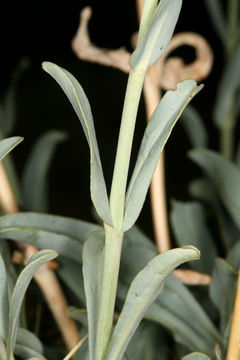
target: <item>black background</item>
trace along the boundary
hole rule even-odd
[[[130,37],[137,29],[136,13],[134,0],[122,1],[56,1],[8,2],[1,6],[1,44],[0,95],[3,96],[8,84],[12,72],[21,58],[26,55],[30,60],[30,66],[24,73],[18,85],[16,101],[16,124],[13,135],[24,136],[25,140],[14,152],[17,169],[20,175],[26,159],[36,139],[48,129],[60,129],[67,132],[68,140],[57,149],[49,175],[50,203],[50,212],[58,214],[92,220],[89,189],[89,153],[86,141],[76,116],[62,91],[50,76],[41,69],[41,61],[52,61],[66,68],[76,76],[84,88],[92,107],[106,180],[109,189],[112,172],[123,100],[127,76],[118,70],[84,62],[77,59],[71,50],[70,43],[77,29],[79,18],[79,11],[86,5],[92,6],[93,14],[89,27],[92,41],[99,46],[107,48],[117,48],[125,45],[130,51]],[[201,34],[209,41],[213,49],[215,58],[212,73],[204,82],[205,86],[201,93],[195,98],[193,103],[201,114],[209,130],[211,147],[217,147],[217,130],[212,126],[211,114],[217,86],[223,65],[223,57],[221,44],[212,27],[203,0],[185,0],[175,32],[186,31],[193,31]],[[179,123],[170,138],[166,150],[166,166],[167,188],[169,198],[188,199],[187,187],[190,178],[199,173],[186,157],[186,152],[191,147]],[[136,154],[145,124],[143,100],[140,105],[139,116],[134,144],[133,159]],[[147,202],[140,218],[140,223],[151,234],[150,210]],[[190,61],[195,57],[192,51],[183,49],[185,60]]]

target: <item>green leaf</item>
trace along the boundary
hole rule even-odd
[[[13,240],[17,240],[34,245],[39,248],[46,248],[50,247],[60,253],[60,255],[68,257],[78,262],[82,262],[82,244],[90,234],[94,231],[101,229],[99,226],[86,222],[69,218],[58,216],[33,213],[20,213],[18,214],[14,214],[2,216],[0,219],[0,238]]]
[[[186,80],[178,84],[176,91],[168,91],[165,95],[153,114],[145,131],[135,166],[128,189],[126,197],[126,208],[124,218],[124,231],[128,230],[135,222],[138,217],[144,203],[148,188],[160,154],[177,120],[188,103],[202,87],[197,87],[196,81],[190,80]]]
[[[219,196],[229,213],[232,217],[239,229],[240,227],[240,194],[239,190],[240,178],[240,169],[229,161],[225,159],[218,154],[212,151],[204,149],[197,149],[199,150],[194,150],[189,153],[190,158],[199,165],[208,176],[215,186],[217,190]]]
[[[143,67],[146,68],[154,63],[159,59],[166,49],[174,31],[179,15],[182,4],[182,0],[161,0],[154,13],[153,12],[153,7],[148,11],[147,22],[141,30],[142,34],[140,36],[137,46],[130,59],[130,66],[135,69]],[[152,14],[152,20],[149,19]],[[149,24],[147,29],[148,22]]]
[[[64,141],[66,138],[66,134],[60,131],[56,130],[51,130],[39,138],[31,151],[23,172],[22,181],[22,185],[24,201],[24,206],[27,210],[43,212],[47,212],[48,208],[47,193],[47,175],[49,167],[51,161],[56,147],[58,143]]]
[[[14,289],[10,302],[9,317],[9,331],[8,336],[7,349],[8,359],[10,359],[13,354],[14,349],[16,340],[20,311],[23,299],[26,291],[32,278],[39,268],[44,264],[53,259],[58,255],[55,251],[49,250],[42,250],[35,254],[31,258],[24,269],[22,270],[16,283]]]
[[[223,42],[224,44],[227,40],[227,27],[226,22],[224,17],[224,13],[221,5],[221,1],[219,0],[214,0],[208,1],[210,0],[205,0],[205,4],[207,8],[212,20],[212,24],[219,36]]]
[[[237,272],[233,270],[229,264],[223,259],[217,258],[215,261],[215,265],[212,276],[212,280],[210,286],[210,297],[212,301],[217,308],[220,314],[220,324],[221,332],[223,335],[225,331],[228,324],[233,311],[237,282]]]
[[[228,264],[232,266],[233,269],[237,271],[239,269],[240,259],[240,240],[239,238],[230,250],[227,255],[226,260]]]
[[[37,336],[31,332],[23,328],[18,328],[16,342],[17,345],[20,345],[31,349],[40,354],[44,353],[43,352],[43,346]]]
[[[183,357],[182,356],[182,360],[211,360],[210,357],[203,353],[198,352],[194,352],[194,353],[189,354]]]
[[[155,302],[145,314],[145,318],[158,323],[169,329],[173,333],[175,340],[186,347],[191,351],[203,351],[212,356],[216,342],[221,342],[221,338],[219,334],[211,320],[186,286],[179,281],[175,276],[171,274],[166,278],[163,290]],[[128,287],[132,280],[136,275],[158,252],[156,248],[150,240],[135,226],[125,233],[123,244],[123,248],[120,272],[120,282],[118,286],[118,301],[123,302],[126,296]]]
[[[24,359],[28,359],[47,360],[42,354],[40,354],[34,350],[28,347],[21,344],[16,344],[15,346],[15,350],[14,352],[16,356]]]
[[[86,327],[88,327],[87,312],[87,310],[85,309],[80,309],[73,306],[71,306],[67,308],[67,312],[68,316],[82,324]]]
[[[7,360],[7,353],[5,345],[0,336],[0,359],[3,360]]]
[[[220,127],[227,126],[227,121],[228,123],[229,118],[234,110],[235,104],[239,95],[238,91],[240,87],[240,79],[239,75],[240,69],[240,44],[235,51],[226,67],[220,82],[217,93],[216,102],[214,107],[214,111],[213,115],[216,126]]]
[[[9,303],[8,297],[7,280],[7,276],[5,264],[1,254],[0,255],[0,339],[2,339],[5,341],[7,340],[8,328],[8,323]]]
[[[91,172],[90,181],[91,197],[97,212],[102,219],[108,224],[112,224],[107,193],[98,147],[94,126],[91,110],[88,100],[82,88],[76,79],[66,70],[50,62],[43,62],[43,69],[51,75],[59,84],[67,96],[80,120],[82,126],[90,148],[90,160]]]
[[[23,141],[23,139],[22,137],[14,136],[16,137],[11,137],[0,141],[0,160],[1,160],[13,149],[21,142]]]
[[[189,246],[189,247],[170,250],[157,256],[147,264],[145,268],[138,273],[131,284],[121,313],[119,317],[112,336],[110,340],[110,344],[106,356],[106,360],[116,360],[121,358],[129,342],[146,312],[150,306],[156,299],[162,289],[164,281],[167,275],[179,265],[190,260],[198,259],[200,255],[198,250],[196,248]]]
[[[187,133],[193,147],[205,147],[207,146],[208,138],[207,131],[204,123],[200,115],[196,109],[193,106],[189,105],[184,109],[180,120],[186,132]]]
[[[96,343],[96,335],[98,316],[98,310],[100,301],[101,291],[101,284],[103,272],[104,250],[104,232],[100,231],[92,234],[87,240],[84,245],[83,254],[83,268],[84,286],[86,298],[88,319],[89,343],[89,359],[92,360],[94,359]]]
[[[172,209],[170,214],[171,226],[178,246],[183,246],[189,244],[190,242],[200,250],[201,254],[201,258],[197,263],[193,262],[190,263],[191,267],[197,271],[211,274],[214,260],[216,256],[216,249],[213,237],[207,225],[206,212],[204,208],[200,203],[194,202],[188,202],[172,201]]]

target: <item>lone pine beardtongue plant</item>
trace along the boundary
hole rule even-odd
[[[19,327],[20,309],[24,295],[31,279],[39,267],[57,256],[57,251],[79,264],[79,253],[82,257],[82,269],[79,267],[79,283],[82,275],[85,295],[82,301],[86,303],[87,321],[83,320],[88,337],[87,346],[83,358],[91,360],[119,360],[127,357],[126,350],[142,319],[147,316],[150,320],[155,308],[150,308],[162,290],[167,276],[178,266],[187,261],[199,259],[200,251],[191,245],[167,251],[155,257],[151,256],[133,277],[127,292],[119,281],[120,260],[127,231],[135,231],[133,227],[141,211],[160,154],[176,122],[189,102],[203,88],[190,79],[179,83],[174,91],[167,91],[154,112],[145,130],[135,165],[129,183],[127,183],[129,166],[137,112],[145,76],[147,71],[164,53],[172,36],[182,5],[182,0],[145,0],[143,9],[136,47],[130,59],[130,70],[123,109],[110,195],[108,195],[104,178],[91,109],[87,98],[80,84],[68,71],[50,62],[43,62],[43,69],[57,81],[69,99],[80,121],[89,145],[90,153],[90,181],[91,199],[103,225],[99,226],[92,224],[88,226],[76,221],[56,218],[52,216],[29,214],[27,218],[31,220],[31,225],[37,235],[41,223],[47,232],[47,238],[37,237],[39,247],[45,247],[47,242],[54,250],[43,250],[34,255],[21,273],[10,297],[7,288],[7,270],[3,259],[0,255],[0,272],[1,276],[0,287],[0,359],[13,360],[19,337]],[[0,156],[4,156],[22,140],[17,137],[4,140],[0,143]],[[113,324],[117,287],[122,295],[123,305],[115,324]],[[17,239],[31,243],[32,239],[24,233],[24,215],[19,213],[22,230],[18,232]],[[11,217],[3,217],[1,224],[3,228],[11,225]],[[81,228],[82,233],[77,235],[79,242],[72,240],[73,229]],[[36,349],[34,357],[42,352],[40,343],[32,341]],[[218,336],[210,323],[211,335],[217,342]],[[156,255],[148,243],[147,247],[150,254]],[[6,230],[8,238],[12,237],[10,228]],[[50,232],[56,232],[50,243]],[[56,241],[55,235],[63,232]],[[141,237],[137,234],[140,245]],[[83,239],[87,239],[82,247]],[[175,283],[173,277],[170,282]]]
[[[123,110],[113,176],[110,197],[108,198],[93,121],[90,105],[82,88],[75,78],[66,70],[54,64],[47,62],[43,63],[43,69],[51,75],[59,84],[67,96],[79,118],[90,148],[90,162],[91,172],[90,181],[91,197],[96,210],[103,222],[103,230],[93,233],[84,244],[83,255],[83,270],[88,322],[88,333],[89,359],[100,360],[106,359],[113,360],[122,358],[130,340],[147,310],[159,294],[166,276],[179,265],[187,260],[199,259],[199,252],[196,248],[189,246],[168,251],[152,259],[144,269],[139,272],[130,285],[123,307],[116,323],[113,329],[113,319],[123,237],[124,233],[134,225],[142,208],[159,156],[170,134],[173,127],[186,105],[203,86],[198,86],[194,80],[186,80],[178,84],[176,90],[167,92],[153,114],[145,130],[132,176],[127,187],[128,171],[137,112],[145,76],[148,68],[158,60],[164,52],[171,38],[181,9],[182,0],[163,0],[159,3],[155,1],[145,1],[141,20],[136,48],[130,59],[130,70]]]

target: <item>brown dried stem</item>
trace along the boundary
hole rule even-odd
[[[62,335],[65,343],[68,349],[72,349],[78,341],[78,330],[73,320],[69,318],[66,312],[67,307],[67,303],[56,276],[54,272],[50,268],[48,264],[44,264],[35,275],[34,278],[44,294],[46,301],[50,309]],[[0,160],[0,205],[3,212],[7,214],[14,213],[19,211],[16,201],[2,162]],[[37,248],[31,245],[19,242],[16,243],[22,251],[24,256],[24,262],[26,263],[31,256],[35,254],[38,250]]]
[[[240,360],[240,270],[238,276],[238,281],[236,294],[234,308],[232,319],[232,323],[229,341],[227,355],[226,359],[229,360]]]
[[[145,81],[144,88],[144,92],[146,104],[146,109],[148,120],[160,101],[161,95],[160,87],[166,89],[171,88],[175,88],[177,82],[190,77],[198,81],[203,77],[207,75],[207,71],[210,71],[210,65],[212,62],[212,54],[204,39],[198,35],[190,33],[175,35],[177,40],[172,39],[167,50],[168,55],[176,46],[187,45],[196,47],[196,61],[191,65],[182,66],[184,62],[177,60],[177,63],[181,64],[181,68],[178,67],[174,68],[174,82],[169,80],[169,62],[170,60],[166,60],[167,55],[161,58],[159,62],[150,68]],[[91,8],[84,8],[80,15],[80,23],[76,34],[72,42],[72,48],[76,55],[79,59],[102,64],[102,65],[115,67],[127,73],[129,72],[129,62],[130,54],[123,48],[116,50],[108,50],[99,48],[92,44],[89,36],[88,25],[91,15]],[[150,188],[152,209],[156,242],[158,247],[161,252],[170,248],[169,232],[166,199],[164,168],[164,156],[161,154]],[[175,274],[183,282],[187,284],[209,284],[210,280],[210,276],[192,271],[176,270]],[[144,1],[140,0],[136,3],[140,12]],[[171,60],[170,66],[175,66],[176,62]],[[207,48],[202,49],[203,44]],[[204,62],[208,61],[208,67]],[[165,63],[168,63],[166,70]],[[181,74],[179,79],[179,71]]]

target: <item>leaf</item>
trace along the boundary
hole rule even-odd
[[[7,354],[5,345],[0,336],[0,359],[3,360],[7,360]]]
[[[186,286],[179,281],[175,276],[171,274],[166,278],[163,290],[156,300],[151,306],[145,315],[145,318],[158,323],[170,330],[174,336],[175,340],[186,347],[191,351],[203,351],[212,356],[214,347],[216,342],[221,342],[221,338],[211,320]],[[138,272],[155,256],[159,253],[153,243],[135,226],[124,234],[123,248],[120,272],[120,282],[118,286],[118,301],[123,302],[126,296],[129,285]]]
[[[57,144],[65,140],[67,135],[61,131],[55,130],[51,130],[46,133],[39,138],[31,151],[23,172],[22,179],[22,185],[24,201],[24,206],[27,210],[43,212],[47,212],[48,208],[47,199],[47,175],[49,167],[51,161]]]
[[[220,82],[217,93],[213,116],[214,116],[214,121],[216,125],[221,128],[225,125],[228,126],[227,122],[229,121],[229,116],[232,114],[236,100],[238,95],[237,92],[240,87],[240,80],[239,76],[240,68],[240,44],[236,49],[225,69]]]
[[[210,357],[203,353],[198,352],[194,352],[194,353],[189,354],[183,357],[182,356],[182,360],[211,360]]]
[[[67,308],[67,315],[71,318],[79,322],[85,326],[86,327],[88,326],[87,315],[87,310],[85,309],[80,309],[73,306],[71,306]]]
[[[8,323],[9,303],[8,297],[7,280],[7,276],[5,264],[1,254],[0,255],[0,339],[3,339],[6,343],[8,331]]]
[[[43,360],[47,360],[43,355],[38,353],[34,350],[26,346],[20,344],[16,344],[14,353],[15,353],[16,356],[25,359],[30,359]]]
[[[208,138],[207,131],[204,123],[198,112],[193,106],[189,105],[184,109],[180,120],[186,132],[187,133],[193,147],[205,147],[207,146]]]
[[[57,256],[57,252],[50,250],[43,250],[33,255],[25,267],[20,274],[16,283],[14,289],[10,302],[9,315],[9,329],[7,346],[7,350],[8,358],[12,356],[15,345],[18,327],[19,316],[22,303],[25,293],[33,276],[42,265],[53,259]]]
[[[229,265],[231,265],[232,268],[237,271],[239,269],[240,259],[240,239],[238,239],[230,250],[227,255],[226,260]]]
[[[200,203],[194,202],[188,202],[172,201],[172,209],[170,215],[171,227],[175,236],[176,241],[178,246],[183,246],[189,244],[190,242],[200,250],[201,254],[201,258],[197,263],[193,262],[190,262],[190,266],[197,271],[205,273],[211,274],[213,266],[213,263],[217,253],[213,237],[207,225],[206,218],[206,212],[204,208]]]
[[[130,64],[131,68],[139,69],[141,67],[147,68],[157,61],[165,51],[174,31],[179,15],[182,4],[182,0],[162,0],[157,7],[150,22],[148,18],[149,27],[145,30],[146,26],[145,24],[143,33],[138,42],[137,46],[130,59]],[[151,9],[148,13],[150,15],[153,11],[152,6]]]
[[[110,344],[106,356],[106,360],[114,360],[121,359],[127,346],[138,326],[144,315],[150,306],[156,299],[163,287],[163,282],[168,274],[178,266],[184,262],[195,259],[198,259],[200,255],[198,250],[196,248],[189,246],[189,247],[170,250],[159,255],[149,262],[145,268],[138,273],[131,284],[121,313],[119,317],[112,336],[110,340]]]
[[[215,186],[217,190],[219,196],[221,200],[227,209],[229,213],[232,217],[239,229],[240,227],[240,194],[239,190],[240,178],[240,169],[229,161],[225,159],[218,154],[212,151],[204,149],[200,149],[196,150],[190,151],[189,155],[191,159],[199,165],[208,176]]]
[[[212,24],[219,36],[223,42],[224,44],[227,40],[227,27],[223,11],[220,0],[214,0],[208,1],[210,0],[205,0],[205,4],[207,8],[212,20]]]
[[[82,244],[93,231],[101,229],[101,227],[87,222],[59,216],[33,213],[21,213],[17,214],[13,214],[0,217],[0,238],[13,240],[17,240],[34,245],[39,248],[46,248],[50,247],[60,253],[60,255],[68,257],[78,262],[82,262]]]
[[[84,245],[83,254],[83,268],[84,286],[86,298],[88,319],[89,345],[89,359],[92,360],[94,359],[96,343],[96,333],[98,317],[98,310],[100,301],[101,291],[101,284],[103,272],[104,250],[104,232],[100,231],[92,234],[87,240]]]
[[[90,162],[91,172],[90,181],[91,197],[97,212],[102,219],[107,223],[111,225],[112,224],[107,193],[98,147],[91,110],[88,100],[82,88],[76,79],[66,70],[50,62],[43,62],[43,69],[51,75],[59,84],[67,96],[80,120],[82,126],[90,148]]]
[[[178,84],[177,90],[167,92],[153,114],[146,128],[130,183],[128,187],[126,198],[126,206],[124,218],[124,231],[128,230],[135,222],[138,217],[143,205],[151,179],[158,161],[159,156],[170,134],[175,123],[188,103],[192,98],[202,87],[197,87],[196,82],[192,80],[186,80]]]
[[[0,160],[1,160],[13,149],[21,142],[23,141],[23,139],[22,137],[14,136],[16,137],[11,137],[0,141]]]
[[[31,332],[23,328],[18,328],[16,341],[17,345],[21,345],[25,347],[27,347],[35,351],[40,354],[44,353],[43,352],[43,346],[37,336]]]
[[[212,276],[212,280],[210,286],[210,297],[213,303],[217,308],[220,314],[220,325],[222,336],[225,331],[233,311],[237,282],[237,272],[232,269],[225,260],[218,258],[215,260],[215,264]]]

